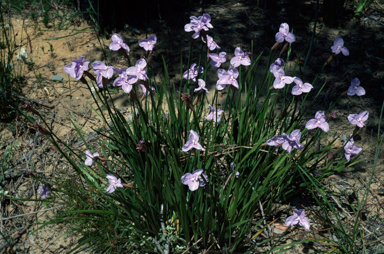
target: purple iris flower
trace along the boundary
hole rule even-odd
[[[233,162],[231,162],[230,165],[231,169],[232,167],[232,171],[233,173],[236,167],[236,164]],[[238,178],[240,174],[239,171],[236,171],[236,175],[235,173],[236,178]]]
[[[203,174],[203,169],[197,169],[191,174],[192,173],[187,173],[181,177],[181,181],[184,185],[188,185],[188,186],[191,191],[195,191],[196,190],[200,187],[204,187],[208,181],[208,178],[206,174]]]
[[[300,210],[294,209],[293,214],[293,215],[287,218],[285,222],[286,227],[287,226],[291,226],[292,227],[298,224],[306,229],[309,229],[310,227],[310,223],[308,218],[306,217],[305,216],[305,210],[303,209],[298,209]]]
[[[216,72],[218,72],[219,81],[218,79],[216,86],[217,90],[223,90],[226,86],[227,85],[231,85],[238,89],[239,89],[239,86],[237,80],[236,80],[239,75],[239,71],[235,68],[231,66],[230,66],[227,73],[224,69],[220,69]]]
[[[219,123],[221,118],[221,114],[225,111],[221,109],[216,110],[210,105],[209,104],[209,108],[211,112],[210,113],[205,119],[208,120],[213,120],[214,122]]]
[[[235,57],[232,58],[230,62],[232,66],[236,68],[237,67],[241,65],[248,66],[251,64],[251,60],[250,59],[240,48],[241,47],[237,47],[235,50],[234,55],[235,53]]]
[[[125,68],[121,68],[117,69],[118,68],[113,67],[114,71],[118,73],[119,75],[114,81],[113,86],[122,86],[122,84],[126,81],[128,77],[126,73],[126,69]]]
[[[289,32],[289,25],[286,23],[282,23],[280,26],[279,31],[275,36],[276,42],[281,43],[285,40],[286,41],[290,43],[293,43],[296,39],[295,35]]]
[[[131,91],[133,87],[132,85],[136,82],[137,82],[138,78],[137,76],[130,76],[124,81],[126,82],[122,83],[122,89],[125,93],[129,94]]]
[[[195,66],[198,64],[194,63],[189,67],[191,68],[183,73],[183,78],[188,79],[195,81],[196,81],[196,77],[198,76],[198,73],[204,73],[204,68],[200,66],[199,67]]]
[[[291,152],[292,148],[301,149],[303,148],[303,145],[300,143],[301,133],[299,129],[293,131],[289,134],[288,135],[284,133],[273,138],[268,140],[266,143],[270,146],[278,146],[282,144],[282,148],[288,152],[289,153]]]
[[[309,120],[306,124],[306,128],[309,130],[317,128],[321,128],[324,132],[328,132],[329,130],[329,125],[326,121],[326,120],[325,116],[324,111],[318,111],[315,116],[315,119],[313,119]]]
[[[211,19],[210,15],[206,13],[204,13],[203,16],[195,17],[196,16],[191,16],[190,18],[191,22],[190,23],[185,25],[184,28],[185,31],[188,32],[194,31],[195,32],[192,36],[193,39],[197,39],[200,35],[201,30],[208,31],[209,29],[207,28],[213,28],[213,27],[210,23]]]
[[[355,95],[362,96],[366,93],[364,88],[360,86],[360,80],[358,78],[355,78],[351,81],[351,85],[348,90],[347,95],[351,96]]]
[[[41,199],[46,199],[47,195],[49,195],[51,191],[50,187],[44,184],[42,184],[40,188],[36,191],[40,194],[41,194]]]
[[[117,34],[115,33],[112,37],[112,41],[109,46],[110,50],[116,51],[120,49],[121,48],[125,49],[128,53],[130,51],[129,47],[124,43],[122,38]]]
[[[283,144],[286,140],[285,136],[287,135],[284,133],[281,135],[279,135],[271,139],[267,140],[267,142],[266,142],[268,146],[278,146]]]
[[[339,54],[341,51],[343,55],[348,56],[349,54],[349,50],[345,47],[344,46],[344,42],[342,38],[339,37],[335,39],[334,44],[331,48],[333,53],[338,54]]]
[[[362,150],[362,148],[355,145],[354,142],[353,138],[350,138],[350,139],[344,147],[345,152],[345,156],[348,162],[350,161],[351,155],[355,155],[359,154]]]
[[[207,35],[206,38],[207,36],[207,46],[210,51],[212,51],[216,49],[220,50],[221,49],[213,39],[212,37]],[[201,37],[203,42],[206,43],[205,39],[203,38],[205,37]]]
[[[289,84],[293,82],[294,81],[294,77],[286,76],[284,70],[281,68],[280,68],[273,73],[275,77],[275,82],[274,80],[273,87],[276,89],[280,89],[284,88],[285,84]]]
[[[113,76],[113,71],[114,71],[112,66],[108,66],[104,63],[100,61],[97,61],[92,64],[92,66],[93,70],[96,75],[101,75],[101,76],[106,78],[109,79]]]
[[[369,113],[368,111],[364,111],[359,114],[350,114],[348,117],[349,122],[354,125],[356,125],[361,128],[365,126],[364,122],[368,119]]]
[[[303,145],[300,143],[301,133],[299,129],[292,131],[291,133],[285,136],[286,141],[283,143],[282,148],[288,152],[289,153],[291,152],[292,148],[301,149],[303,148]]]
[[[145,86],[141,84],[138,85],[140,86],[142,90],[144,95],[146,96],[150,94],[149,90],[148,92]],[[151,86],[148,87],[153,91],[155,91],[155,88]]]
[[[189,140],[186,143],[182,148],[182,151],[185,152],[186,152],[194,148],[200,150],[205,151],[205,150],[201,145],[199,142],[199,137],[197,133],[193,130],[190,130]]]
[[[147,38],[148,39],[143,39],[138,42],[140,47],[142,47],[147,51],[152,51],[154,47],[154,45],[157,41],[157,39],[156,35],[153,35]]]
[[[207,94],[210,92],[206,89],[208,88],[205,88],[206,84],[204,80],[202,79],[198,79],[198,88],[194,89],[194,91],[195,93],[201,90],[204,90],[206,93]]]
[[[147,64],[145,60],[144,59],[140,59],[136,62],[135,67],[129,67],[126,71],[127,75],[132,75],[137,76],[137,78],[144,81],[147,79],[148,79],[145,68]]]
[[[270,68],[270,72],[273,73],[280,69],[280,68],[284,66],[284,62],[281,58],[277,58],[275,62],[271,64]]]
[[[64,71],[70,75],[72,77],[78,80],[81,78],[84,72],[84,71],[88,70],[88,66],[90,62],[91,61],[85,60],[87,61],[83,61],[85,57],[86,56],[80,56],[77,60],[71,61],[73,62],[69,65],[67,65],[64,67]]]
[[[213,68],[219,68],[222,63],[226,62],[226,53],[224,52],[220,52],[219,54],[211,53],[207,56],[211,58],[211,59],[210,63]]]
[[[85,150],[86,157],[87,157],[84,163],[87,166],[91,166],[93,164],[94,160],[94,158],[99,157],[99,153],[96,153],[92,154],[88,149],[86,152]]]
[[[113,175],[111,174],[109,174],[105,177],[107,178],[109,182],[109,186],[106,191],[111,194],[116,190],[116,188],[120,187],[124,187],[123,186],[121,182],[121,179],[119,179]]]
[[[297,85],[292,88],[292,95],[301,95],[302,93],[306,93],[310,92],[310,90],[314,87],[310,84],[308,83],[304,83],[303,85],[303,81],[300,78],[294,77],[294,80],[293,80],[296,84]]]

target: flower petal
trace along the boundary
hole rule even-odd
[[[297,215],[293,215],[291,216],[290,216],[286,219],[285,224],[287,226],[293,226],[297,224],[298,223],[297,219],[298,217]]]
[[[318,127],[316,123],[317,123],[318,120],[316,119],[312,119],[307,122],[305,127],[309,130],[314,129]]]
[[[295,35],[289,32],[286,36],[285,39],[287,42],[292,43],[296,40],[296,39]]]

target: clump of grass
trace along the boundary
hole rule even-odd
[[[306,101],[310,100],[303,86],[309,86],[285,73],[282,60],[278,58],[288,49],[287,60],[291,52],[292,34],[279,32],[287,42],[278,56],[275,50],[283,43],[277,42],[269,53],[268,62],[262,79],[256,80],[256,73],[263,51],[258,54],[246,53],[237,48],[227,71],[220,69],[213,98],[209,100],[203,91],[210,67],[207,56],[210,52],[204,43],[197,52],[192,39],[188,56],[188,68],[183,74],[183,56],[180,61],[181,77],[178,90],[170,83],[169,66],[163,59],[164,73],[160,83],[155,81],[155,75],[148,62],[154,61],[151,44],[157,43],[154,38],[138,42],[148,52],[145,58],[139,57],[136,65],[124,70],[116,70],[119,75],[114,81],[110,81],[112,67],[98,61],[91,65],[97,77],[87,71],[89,62],[81,57],[64,68],[67,73],[89,87],[95,104],[94,111],[102,121],[92,136],[86,136],[79,123],[72,119],[72,123],[82,141],[75,148],[61,141],[41,118],[43,124],[34,126],[50,138],[53,144],[76,172],[71,175],[67,170],[58,172],[55,178],[45,180],[33,175],[51,189],[51,196],[62,201],[66,206],[54,220],[44,223],[67,223],[71,231],[81,234],[83,238],[78,247],[89,244],[92,251],[106,253],[130,253],[147,252],[176,253],[189,250],[195,252],[212,250],[227,252],[244,252],[254,250],[247,243],[265,231],[270,238],[258,243],[256,247],[267,245],[271,252],[295,245],[301,242],[275,247],[288,232],[288,228],[281,237],[274,237],[268,228],[274,221],[271,216],[273,205],[278,202],[285,203],[293,196],[303,192],[313,193],[322,205],[330,207],[320,183],[326,178],[337,173],[356,162],[357,155],[347,160],[344,156],[344,146],[335,146],[336,136],[330,142],[324,139],[328,134],[326,112],[321,111],[312,125],[323,123],[320,129],[313,130],[306,118],[309,109],[304,107]],[[131,115],[128,119],[115,107],[113,95],[119,93],[128,98]],[[111,49],[120,50],[129,62],[124,42],[118,35],[113,35]],[[344,242],[333,240],[331,245],[323,244],[331,252],[340,246],[340,252],[353,250],[353,243],[347,246]],[[295,89],[302,92],[289,92],[289,85],[292,81],[296,83]],[[316,99],[326,84],[322,84],[311,104],[316,106]],[[323,66],[321,72],[337,55],[336,51]],[[347,238],[347,230],[338,228],[340,234]],[[140,101],[137,95],[140,86],[143,92]],[[252,237],[248,237],[256,227],[260,228]],[[324,242],[324,239],[308,239],[313,242]],[[331,110],[339,101],[340,96],[327,111]],[[226,96],[224,101],[219,101],[219,95]],[[362,231],[355,230],[354,238]],[[226,95],[221,94],[223,89],[227,89]],[[291,75],[295,73],[297,62]],[[316,84],[317,76],[311,84]],[[330,158],[331,151],[336,154]],[[210,55],[212,61],[217,59]]]

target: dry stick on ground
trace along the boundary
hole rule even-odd
[[[28,101],[30,101],[43,106],[46,107],[50,108],[54,108],[54,105],[41,101],[39,101],[25,97],[18,94],[14,92],[12,92],[12,95],[21,99]]]
[[[189,247],[181,254],[185,254],[190,248],[198,243],[203,239],[201,237],[199,240],[192,244],[193,245]],[[192,241],[193,237],[192,235],[192,238],[190,242],[188,244]]]
[[[28,33],[27,34],[27,29],[24,25],[24,18],[23,21],[23,28],[27,36],[27,40],[29,44],[30,50],[31,55],[32,53],[32,47],[30,37]]]
[[[263,212],[263,207],[260,200],[259,199],[259,203],[261,212],[263,218],[264,226],[267,226],[268,228],[267,232],[268,238],[272,238],[270,236],[270,229],[269,224],[268,226],[265,219],[264,210]],[[270,251],[271,249],[270,242],[268,240],[268,245]]]

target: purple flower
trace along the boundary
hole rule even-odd
[[[360,80],[358,78],[354,78],[351,82],[351,85],[348,90],[347,95],[351,96],[356,95],[361,96],[366,94],[364,93],[366,93],[364,88],[360,86]]]
[[[301,149],[303,148],[303,145],[299,142],[301,137],[301,133],[299,129],[292,131],[292,133],[287,135],[288,134],[283,133],[282,135],[279,135],[271,139],[267,140],[267,145],[272,146],[278,146],[282,144],[282,148],[288,152],[289,153],[291,152],[292,148]]]
[[[364,122],[368,119],[369,113],[368,111],[364,111],[359,114],[350,114],[348,117],[349,122],[354,125],[356,125],[361,128],[365,126]]]
[[[109,79],[113,76],[113,70],[114,70],[112,66],[108,66],[104,63],[100,61],[97,61],[92,64],[92,66],[93,70],[96,75],[101,75],[101,76],[106,78]]]
[[[288,136],[284,133],[281,135],[279,135],[271,139],[267,140],[267,142],[266,142],[268,146],[278,146],[283,144],[286,140],[285,136]]]
[[[294,80],[293,80],[296,84],[297,85],[292,88],[292,95],[299,95],[303,93],[308,93],[314,87],[310,84],[308,83],[304,83],[303,85],[303,81],[300,78],[294,77]]]
[[[310,227],[310,223],[308,218],[306,217],[305,216],[305,210],[303,209],[298,209],[300,210],[294,209],[293,214],[293,215],[287,218],[284,225],[293,227],[294,225],[298,224],[306,229],[309,229]]]
[[[137,78],[144,81],[147,79],[148,79],[145,68],[147,64],[145,60],[144,59],[140,59],[136,62],[135,67],[129,67],[126,71],[127,75],[133,75],[139,77]]]
[[[219,68],[222,63],[226,62],[226,53],[224,52],[220,52],[219,55],[214,53],[209,54],[208,57],[212,58],[211,59],[210,63],[213,69],[214,68]]]
[[[188,186],[191,191],[195,191],[196,190],[200,187],[204,187],[208,181],[208,178],[206,174],[203,174],[203,169],[197,169],[191,174],[192,173],[187,173],[183,176],[181,177],[181,181],[184,185],[188,185]]]
[[[299,150],[303,148],[303,145],[300,143],[301,133],[299,129],[292,131],[291,133],[285,136],[285,140],[286,139],[282,146],[283,149],[290,153],[293,147],[294,148],[299,149]]]
[[[130,76],[124,81],[126,82],[122,83],[122,89],[125,93],[129,94],[131,91],[133,87],[132,84],[135,84],[133,83],[137,82],[138,78],[137,76]]]
[[[199,137],[197,133],[193,130],[190,130],[189,140],[186,143],[182,148],[182,151],[185,152],[186,152],[194,148],[200,150],[205,151],[205,150],[201,145],[199,142]]]
[[[279,31],[275,36],[276,42],[281,43],[285,40],[286,41],[290,43],[293,43],[296,39],[295,35],[289,32],[289,25],[286,23],[282,23],[280,26]]]
[[[90,62],[91,61],[85,60],[87,61],[83,61],[85,57],[86,56],[80,56],[77,60],[71,61],[73,62],[69,65],[67,65],[64,67],[64,71],[70,75],[72,77],[78,80],[81,78],[84,72],[84,71],[88,70],[88,66]]]
[[[146,96],[150,94],[149,90],[148,92],[145,86],[141,84],[138,85],[140,86],[142,90],[144,95]],[[151,86],[148,87],[153,91],[155,91],[155,88]]]
[[[348,162],[350,161],[351,155],[355,155],[359,154],[362,150],[362,148],[355,145],[354,142],[353,138],[351,137],[350,139],[344,147],[345,152],[345,156]]]
[[[239,75],[239,71],[235,68],[231,66],[230,66],[227,73],[224,69],[220,69],[216,72],[218,72],[219,81],[218,79],[216,86],[217,90],[223,90],[226,86],[227,85],[231,85],[238,89],[239,89],[239,86],[237,80],[236,80]]]
[[[212,51],[216,49],[220,50],[221,49],[213,39],[212,37],[207,35],[206,38],[207,36],[207,46],[210,51]],[[203,42],[206,43],[206,40],[205,42],[204,37],[201,37]]]
[[[148,39],[143,39],[138,42],[140,47],[142,47],[147,51],[152,51],[155,43],[157,42],[157,38],[156,35],[153,35],[147,38]]]
[[[122,182],[121,184],[121,179],[116,179],[118,178],[111,174],[109,174],[105,177],[107,178],[109,182],[109,186],[106,191],[111,194],[117,189],[115,188],[122,187],[123,187]]]
[[[121,68],[117,69],[118,68],[113,67],[114,71],[118,73],[119,75],[114,81],[113,86],[122,86],[122,84],[124,84],[128,78],[127,73],[126,75],[126,70],[125,68]]]
[[[122,38],[117,34],[115,33],[112,37],[112,41],[109,46],[110,50],[116,51],[122,48],[129,52],[130,50],[128,46],[124,43]]]
[[[275,77],[275,82],[274,80],[273,87],[276,89],[280,89],[284,88],[285,84],[289,84],[293,82],[294,81],[294,77],[286,76],[284,70],[280,68],[281,69],[279,69],[273,73]]]
[[[212,120],[217,123],[219,123],[221,118],[221,114],[225,111],[221,109],[216,110],[210,105],[209,104],[210,111],[211,111],[209,115],[204,119],[208,120]]]
[[[41,199],[46,199],[47,195],[50,194],[51,190],[50,187],[44,184],[42,184],[40,188],[36,191],[40,194],[41,194]]]
[[[309,130],[317,128],[321,128],[324,132],[328,132],[329,130],[329,126],[326,120],[325,116],[324,111],[318,111],[315,116],[315,119],[313,119],[309,120],[306,124],[306,128]]]
[[[231,161],[230,166],[232,168],[232,172],[234,172],[236,165],[233,161],[232,163]],[[239,171],[236,171],[236,175],[235,173],[236,178],[238,178],[240,174]]]
[[[235,57],[232,58],[230,62],[232,66],[236,68],[237,67],[241,65],[248,66],[251,64],[251,60],[250,59],[240,48],[241,47],[237,47],[235,50]]]
[[[271,64],[270,68],[270,72],[273,73],[280,69],[280,68],[284,66],[284,62],[281,58],[277,58],[275,62]]]
[[[338,54],[341,52],[343,53],[343,55],[347,56],[349,55],[349,51],[346,47],[342,46],[344,45],[344,42],[342,38],[339,37],[335,39],[334,44],[331,48],[333,53]]]
[[[213,27],[210,23],[211,19],[210,15],[206,13],[204,13],[203,16],[195,17],[196,16],[191,16],[190,18],[191,22],[190,23],[185,25],[184,28],[186,32],[190,32],[193,31],[195,32],[192,36],[193,39],[197,39],[200,35],[200,31],[202,30],[206,31],[210,30],[207,28],[213,28]]]
[[[95,157],[99,157],[99,153],[94,153],[93,155],[88,149],[86,152],[85,150],[86,157],[87,157],[84,164],[87,166],[91,166],[93,164],[94,160]]]
[[[99,73],[98,75],[97,73],[96,82],[98,87],[102,88],[103,86],[103,76]]]
[[[205,88],[206,84],[204,80],[202,79],[198,79],[198,88],[194,89],[194,91],[195,93],[201,90],[204,90],[206,93],[207,94],[210,92],[206,89],[208,88]]]
[[[204,68],[200,66],[201,67],[197,67],[195,62],[189,67],[191,68],[183,73],[183,78],[188,79],[195,81],[196,81],[196,77],[198,76],[198,73],[204,73]]]

